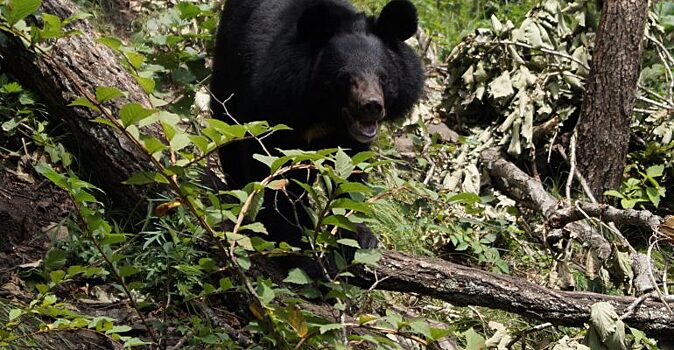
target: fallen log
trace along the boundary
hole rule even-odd
[[[623,321],[630,326],[642,330],[651,336],[656,337],[674,334],[674,315],[670,314],[660,301],[646,301],[629,316],[630,307],[638,298],[585,292],[572,292],[552,290],[519,278],[492,273],[473,268],[451,263],[435,258],[413,256],[393,251],[384,251],[377,268],[359,268],[356,273],[364,286],[376,285],[376,289],[418,294],[443,300],[458,306],[480,306],[502,310],[545,321],[556,325],[579,327],[588,321],[590,314],[590,307],[595,303],[604,301],[612,304],[618,314],[627,314]]]
[[[103,125],[92,122],[98,115],[90,109],[68,106],[74,99],[93,93],[96,87],[103,86],[115,87],[129,93],[128,100],[150,107],[149,100],[136,81],[119,62],[112,50],[96,41],[97,35],[89,23],[80,20],[69,25],[68,30],[78,30],[82,33],[55,40],[49,51],[43,54],[37,54],[18,40],[8,40],[0,46],[0,65],[12,68],[5,70],[24,86],[39,94],[47,108],[50,118],[65,125],[71,137],[67,138],[68,147],[80,162],[82,170],[89,170],[92,182],[104,189],[115,205],[122,208],[133,208],[146,198],[151,188],[137,186],[131,187],[120,184],[134,173],[152,168],[146,155],[140,152],[122,135]],[[69,0],[42,0],[42,11],[53,14],[63,19],[73,15],[78,8]],[[111,107],[115,114],[125,101],[119,99]],[[158,135],[159,128],[146,129],[149,134]]]

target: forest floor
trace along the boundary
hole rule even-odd
[[[39,266],[41,260],[52,245],[53,240],[64,239],[68,232],[62,225],[67,216],[77,210],[74,206],[66,193],[48,180],[35,178],[30,174],[17,169],[11,169],[4,164],[0,164],[0,229],[3,233],[0,239],[0,284],[0,288],[13,279],[13,272],[20,267]]]

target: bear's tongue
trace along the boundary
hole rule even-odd
[[[378,121],[368,121],[360,120],[352,115],[347,107],[342,110],[342,116],[347,126],[348,131],[351,136],[356,140],[361,143],[368,143],[372,141],[375,137],[377,133],[378,129]]]
[[[378,129],[378,122],[374,121],[375,122],[357,121],[356,122],[357,126],[364,136],[371,138],[372,138],[377,135],[376,134]]]

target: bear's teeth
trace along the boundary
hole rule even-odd
[[[363,122],[357,122],[361,131],[365,136],[372,137],[376,136],[377,131],[378,127],[378,123],[376,122],[369,122],[371,123]]]

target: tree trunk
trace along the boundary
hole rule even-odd
[[[134,173],[150,169],[150,163],[145,155],[138,151],[130,142],[107,126],[92,121],[98,114],[86,108],[68,106],[72,101],[86,93],[92,94],[97,86],[111,86],[129,92],[129,100],[149,106],[147,95],[141,90],[135,80],[119,63],[113,51],[96,41],[96,34],[90,25],[84,21],[76,21],[69,29],[79,29],[82,34],[56,40],[50,51],[45,54],[36,55],[16,40],[8,40],[6,44],[0,45],[0,63],[20,83],[40,95],[49,112],[49,117],[57,123],[64,123],[71,137],[66,140],[70,150],[81,164],[80,170],[89,170],[92,175],[81,174],[82,178],[93,182],[104,190],[117,208],[133,208],[147,197],[148,187],[129,187],[120,183]],[[45,13],[53,14],[63,19],[73,15],[77,8],[70,0],[43,0],[42,8]],[[117,100],[112,110],[117,111],[125,101]]]
[[[586,84],[586,90],[579,121],[576,129],[578,133],[578,167],[581,174],[586,178],[595,197],[601,197],[606,189],[619,188],[625,166],[627,149],[630,133],[630,127],[643,47],[642,40],[647,17],[648,1],[640,0],[611,0],[604,3],[596,40],[589,77]]]

